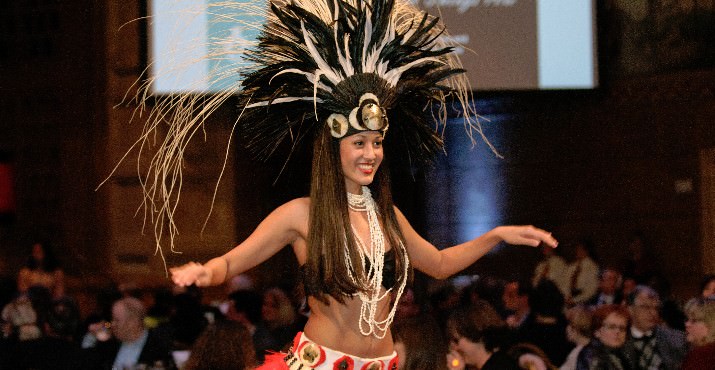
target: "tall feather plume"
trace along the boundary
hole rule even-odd
[[[360,96],[369,92],[378,97],[390,120],[390,133],[387,137],[401,152],[390,161],[404,160],[408,166],[427,162],[444,147],[440,133],[450,111],[461,111],[465,129],[474,144],[476,136],[484,137],[471,101],[471,87],[463,73],[459,59],[452,51],[454,46],[438,19],[419,10],[404,0],[276,0],[268,6],[258,0],[238,3],[230,1],[209,4],[207,11],[221,7],[221,21],[260,31],[258,40],[244,40],[243,64],[235,70],[223,70],[216,74],[219,80],[242,76],[241,82],[231,83],[221,93],[206,95],[188,92],[182,94],[156,97],[151,96],[154,79],[144,79],[132,101],[137,103],[136,115],[147,117],[144,132],[133,146],[141,153],[151,147],[156,151],[148,169],[139,174],[145,197],[142,209],[148,222],[153,222],[157,251],[163,258],[162,239],[167,236],[173,253],[173,240],[178,231],[173,220],[181,189],[183,152],[189,140],[201,132],[207,117],[231,97],[237,95],[241,114],[234,124],[243,143],[258,158],[265,159],[275,154],[278,147],[285,143],[293,150],[306,150],[318,130],[325,129],[325,119],[332,113],[347,114],[358,105]],[[207,58],[219,61],[235,51],[217,46]],[[238,16],[247,14],[263,17],[265,22],[240,21]],[[167,131],[166,137],[155,147],[155,134]],[[219,44],[226,40],[215,39],[210,43]],[[449,109],[449,104],[456,104],[457,109]]]

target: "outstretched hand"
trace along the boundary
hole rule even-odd
[[[499,226],[494,230],[501,239],[508,244],[519,245],[525,245],[534,247],[538,247],[542,243],[553,248],[557,247],[558,241],[548,232],[530,225],[526,226]]]
[[[183,287],[195,284],[198,286],[208,286],[210,283],[212,275],[211,270],[201,264],[195,262],[191,262],[184,265],[170,269],[171,277],[172,281],[177,285]]]

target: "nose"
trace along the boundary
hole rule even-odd
[[[367,145],[364,147],[363,156],[364,158],[368,159],[372,159],[376,158],[375,149],[372,145]]]

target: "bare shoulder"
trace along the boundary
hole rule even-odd
[[[310,210],[310,197],[300,197],[302,198],[297,198],[287,202],[278,208],[282,210],[291,214],[302,215],[307,215]]]
[[[409,223],[405,216],[400,210],[397,206],[393,205],[393,208],[398,221],[400,224],[405,223],[409,224]]]
[[[302,198],[297,198],[287,202],[277,208],[272,214],[272,216],[277,217],[284,220],[288,220],[295,225],[307,222],[310,210],[310,200],[307,196]]]

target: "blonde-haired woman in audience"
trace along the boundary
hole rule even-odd
[[[686,338],[691,347],[681,367],[682,370],[696,370],[712,368],[715,364],[715,298],[694,298],[687,302],[684,309],[687,319],[685,324],[686,332]]]
[[[568,323],[566,330],[566,335],[568,340],[575,345],[560,368],[560,370],[575,370],[578,356],[580,352],[591,340],[591,333],[592,315],[590,310],[584,306],[578,305],[566,311],[566,316]]]

